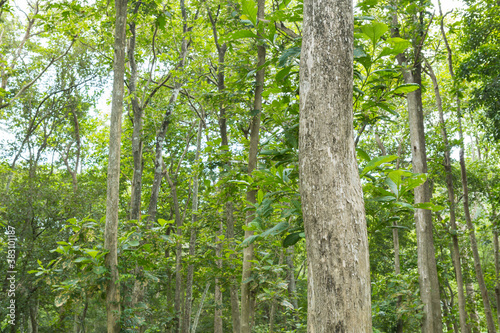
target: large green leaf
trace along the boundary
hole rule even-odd
[[[272,228],[269,229],[260,234],[260,235],[262,238],[266,237],[270,235],[277,235],[281,233],[287,229],[289,225],[287,222],[280,222]]]
[[[372,42],[375,47],[377,43],[383,35],[387,32],[389,28],[386,24],[379,22],[373,22],[369,24],[363,25],[361,29],[364,34],[367,35]]]
[[[402,94],[412,92],[419,89],[420,87],[420,85],[415,83],[409,83],[407,84],[403,84],[399,86],[390,92],[392,94]]]
[[[398,158],[397,156],[393,155],[389,155],[385,156],[381,156],[373,159],[367,164],[363,170],[360,175],[361,177],[363,176],[372,170],[376,168],[384,163],[387,163],[392,161]]]
[[[413,205],[415,208],[431,210],[432,211],[439,211],[444,209],[445,207],[428,202],[424,203],[418,203]]]
[[[283,241],[283,247],[285,247],[285,248],[293,245],[297,243],[300,239],[304,238],[303,236],[303,232],[294,232],[296,233],[289,234]]]
[[[248,20],[252,22],[254,26],[256,26],[257,16],[257,10],[258,10],[256,1],[251,0],[242,0],[242,11],[243,15],[242,15],[241,19],[246,20]]]

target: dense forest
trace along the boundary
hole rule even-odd
[[[0,194],[1,260],[0,332],[43,333],[125,332],[216,333],[307,332],[311,333],[418,332],[497,332],[500,328],[500,56],[500,2],[491,0],[468,0],[453,9],[443,0],[297,0],[0,0]]]

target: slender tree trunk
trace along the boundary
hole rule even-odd
[[[417,249],[420,295],[424,306],[424,315],[422,327],[422,333],[435,333],[442,332],[442,320],[438,278],[433,237],[433,227],[431,211],[424,209],[415,209],[415,217],[417,244]],[[408,93],[407,97],[413,170],[416,173],[427,173],[427,165],[425,135],[421,89]],[[411,69],[405,68],[408,62],[404,54],[400,54],[396,57],[399,64],[403,66],[403,76],[405,84],[414,83],[421,85],[421,58],[417,55],[421,54],[421,46],[415,46],[415,52],[417,56]],[[428,180],[414,190],[414,203],[420,203],[430,202],[431,194]],[[392,35],[399,38],[399,32],[397,28],[397,15],[394,13]]]
[[[218,276],[215,279],[214,304],[215,302],[214,321],[214,333],[223,333],[222,308],[223,310],[223,298],[221,286],[220,282],[221,280]],[[217,242],[216,249],[215,257],[221,258],[222,254],[222,244],[221,240],[216,237],[215,242]],[[222,220],[219,224],[219,230],[217,235],[223,235],[223,225]],[[216,263],[219,270],[222,271],[222,259],[217,259]]]
[[[200,301],[199,307],[196,315],[194,319],[193,325],[191,331],[191,333],[196,333],[196,331],[199,319],[200,318],[204,303],[204,302],[210,286],[210,284],[211,283],[207,282],[202,297]]]
[[[288,268],[288,294],[292,304],[295,310],[298,309],[298,303],[296,287],[295,274],[294,261],[293,263],[294,247],[292,246],[287,248],[287,253],[286,260]]]
[[[362,192],[355,155],[352,124],[353,102],[353,11],[352,2],[348,0],[327,1],[305,0],[304,5],[303,40],[300,68],[300,100],[299,161],[300,183],[308,262],[308,332],[323,333],[338,332],[367,333],[372,331],[369,259],[367,230]]]
[[[464,154],[463,132],[462,127],[461,99],[458,94],[456,96],[457,112],[460,146],[459,157],[461,173],[461,178],[463,193],[463,202],[464,214],[469,235],[474,261],[474,266],[476,277],[482,297],[487,325],[488,333],[496,332],[493,316],[489,299],[488,293],[484,279],[475,234],[475,229],[470,215],[469,206],[468,183]],[[452,51],[449,45],[444,28],[443,20],[441,22],[441,31],[448,55],[448,62],[449,72],[452,79],[455,80],[452,56]],[[441,11],[441,7],[439,2],[440,13]]]
[[[399,238],[398,225],[397,221],[393,221],[393,236],[394,258],[394,265],[395,275],[398,276],[401,274],[400,257],[400,251]],[[398,315],[396,330],[397,333],[402,333],[403,331],[403,321],[400,317],[402,316]],[[397,309],[399,309],[401,305],[402,300],[402,296],[399,296],[397,300],[397,304],[396,305]]]
[[[480,333],[479,327],[481,326],[479,317],[477,313],[475,297],[475,293],[473,285],[471,282],[467,282],[466,285],[466,291],[467,297],[469,300],[470,305],[471,303],[470,320],[471,324],[472,322],[472,332],[475,333]]]
[[[500,327],[500,259],[499,250],[500,252],[498,237],[498,231],[495,229],[493,233],[494,251],[495,268],[496,280],[495,289],[495,293],[497,308],[497,319]]]
[[[233,328],[233,333],[240,333],[240,314],[238,292],[237,281],[233,276],[230,280],[230,293],[231,313]],[[234,248],[234,218],[233,213],[234,211],[233,202],[229,200],[226,204],[226,219],[227,223],[226,228],[226,237],[230,245]],[[231,253],[229,258],[233,261],[236,257],[236,254]],[[234,269],[234,264],[230,266]]]
[[[269,333],[273,333],[274,331],[276,309],[278,305],[277,303],[276,296],[273,296],[272,300],[271,301],[271,305],[269,317]],[[280,254],[278,264],[280,267],[283,263],[284,255],[284,251],[280,247]],[[279,274],[277,274],[277,278],[279,278]]]
[[[198,172],[194,175],[193,186],[192,217],[191,234],[190,233],[189,252],[190,258],[194,258],[195,254],[197,229],[196,224],[198,220],[198,203],[199,181],[199,174]],[[184,312],[181,329],[181,333],[189,333],[190,329],[192,305],[192,291],[194,272],[194,265],[190,264],[188,267],[185,302]],[[198,128],[196,146],[195,163],[198,163],[200,157],[201,145],[201,139],[203,124],[203,119],[200,118]]]
[[[252,117],[250,128],[250,141],[248,157],[248,174],[250,177],[257,165],[257,157],[258,153],[259,137],[262,107],[262,94],[264,86],[265,64],[266,51],[264,45],[259,43],[257,47],[258,59],[255,86],[254,102],[253,109],[257,114]],[[252,243],[243,250],[242,284],[241,285],[241,306],[240,329],[240,333],[251,333],[251,323],[250,321],[253,316],[252,307],[255,295],[250,289],[250,283],[246,281],[250,278],[251,274],[252,266],[251,260],[254,260],[254,247]],[[260,20],[265,18],[265,0],[258,0],[258,8],[257,15]],[[256,202],[256,190],[248,190],[246,196],[247,202],[253,206]],[[247,210],[246,224],[248,225],[253,219],[253,210]],[[245,230],[245,239],[253,235],[253,230]]]
[[[140,220],[141,212],[142,175],[143,169],[142,154],[143,146],[143,142],[142,138],[143,134],[143,109],[139,102],[137,95],[137,65],[135,61],[135,55],[136,35],[135,22],[129,22],[129,28],[131,35],[129,42],[128,58],[131,72],[128,86],[131,97],[130,102],[132,107],[133,115],[132,151],[133,159],[133,176],[131,190],[131,199],[130,220]]]
[[[427,62],[427,68],[430,76],[433,83],[441,128],[441,135],[445,144],[444,159],[444,163],[443,163],[446,176],[446,182],[450,211],[450,218],[449,222],[452,240],[452,259],[454,267],[458,291],[458,296],[459,316],[461,332],[468,333],[470,330],[467,324],[466,302],[465,298],[463,277],[461,264],[458,234],[456,222],[455,209],[456,204],[453,184],[452,167],[451,169],[450,147],[443,112],[442,102],[437,79],[431,66]]]
[[[109,278],[106,290],[107,330],[108,333],[120,333],[120,298],[118,265],[117,250],[118,228],[119,190],[121,130],[124,92],[125,51],[127,8],[127,0],[115,0],[116,17],[114,51],[115,52],[113,69],[114,75],[110,124],[109,155],[107,181],[106,219],[104,248],[108,251],[105,261],[105,265],[109,272]]]
[[[31,328],[31,332],[34,333],[38,333],[38,312],[39,302],[37,297],[36,300],[32,303],[34,303],[29,309],[29,320]]]

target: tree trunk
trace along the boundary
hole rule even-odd
[[[238,292],[237,282],[235,278],[231,276],[230,281],[230,293],[231,313],[233,328],[233,333],[240,333],[240,314]],[[226,237],[230,245],[234,248],[234,218],[233,213],[234,211],[233,202],[229,200],[226,204],[226,219],[227,223],[226,228]],[[236,254],[232,253],[230,255],[230,259],[233,260],[236,258]],[[233,269],[235,265],[231,265]]]
[[[298,302],[296,288],[295,274],[294,261],[293,263],[294,247],[292,246],[287,248],[287,253],[286,260],[288,268],[288,294],[292,304],[295,310],[299,309],[298,308]]]
[[[498,231],[495,229],[493,233],[494,249],[495,270],[496,276],[495,293],[497,308],[497,319],[499,323],[499,327],[500,325],[500,265],[499,250],[500,252],[498,237]]]
[[[450,211],[450,219],[449,223],[451,232],[452,242],[452,252],[451,250],[453,264],[455,269],[455,273],[458,290],[458,297],[459,315],[461,332],[468,333],[470,330],[467,324],[466,301],[465,299],[463,278],[460,255],[458,235],[455,212],[455,196],[454,192],[450,153],[450,147],[443,112],[442,102],[437,79],[431,66],[427,62],[427,67],[429,74],[433,83],[438,111],[442,137],[445,145],[444,158],[444,166]]]
[[[304,5],[303,40],[300,68],[300,116],[299,161],[300,183],[308,262],[308,331],[317,333],[342,332],[364,333],[372,331],[369,258],[368,253],[368,242],[363,197],[355,155],[352,124],[353,118],[353,13],[352,2],[348,0],[327,1],[305,0]]]
[[[141,212],[142,175],[143,169],[142,154],[143,146],[143,142],[142,138],[143,134],[143,109],[139,102],[137,95],[137,65],[135,61],[135,54],[136,36],[135,21],[128,24],[131,35],[129,45],[128,56],[131,72],[128,86],[131,97],[130,102],[132,107],[133,115],[132,151],[133,159],[133,177],[131,187],[131,197],[130,220],[140,220]]]
[[[457,93],[456,98],[457,112],[460,146],[459,156],[463,194],[463,202],[464,214],[469,235],[474,261],[474,267],[477,280],[483,301],[485,317],[486,317],[488,333],[496,332],[493,316],[489,299],[488,293],[484,279],[475,234],[475,229],[470,215],[469,206],[468,183],[466,167],[465,165],[463,135],[462,125],[461,100]],[[449,72],[452,79],[455,80],[452,57],[452,51],[449,45],[444,29],[443,21],[441,21],[441,31],[448,55],[448,62]],[[440,13],[441,11],[441,7],[439,3]]]
[[[259,43],[257,47],[258,56],[254,99],[253,110],[258,113],[252,117],[250,128],[250,141],[248,157],[248,174],[250,177],[257,165],[257,158],[259,141],[259,137],[262,107],[262,94],[264,86],[265,64],[266,51],[264,45]],[[250,289],[250,284],[247,280],[251,277],[252,264],[251,262],[254,258],[254,247],[252,243],[243,250],[243,259],[241,293],[241,306],[240,329],[240,333],[251,333],[251,323],[250,321],[253,316],[252,312],[255,294]],[[247,201],[250,207],[256,203],[256,190],[248,190],[246,196]],[[265,0],[258,0],[258,7],[257,16],[262,20],[265,16]],[[247,210],[246,224],[248,225],[253,219],[253,210]],[[253,231],[245,230],[245,239],[253,235]]]
[[[419,283],[421,299],[424,305],[424,316],[422,326],[422,333],[435,333],[442,332],[442,320],[438,278],[433,237],[433,227],[431,211],[424,209],[416,209],[415,214]],[[408,93],[407,97],[413,170],[414,173],[427,173],[427,167],[425,135],[421,89]],[[414,83],[421,85],[421,60],[420,56],[421,46],[415,46],[415,52],[417,56],[411,69],[406,68],[408,62],[404,54],[400,54],[396,57],[399,63],[403,68],[403,76],[405,84]],[[424,184],[414,189],[414,204],[430,202],[431,194],[428,180]],[[397,28],[397,17],[394,13],[392,35],[399,38],[399,32]]]
[[[121,131],[124,91],[125,52],[127,8],[127,0],[115,0],[116,18],[115,26],[114,57],[113,71],[114,75],[110,124],[109,155],[107,179],[107,191],[106,214],[105,237],[104,246],[105,250],[109,251],[105,260],[105,265],[109,272],[109,279],[106,290],[107,328],[108,333],[120,333],[120,300],[119,279],[117,249],[118,227],[119,191]]]
[[[223,333],[222,308],[223,310],[223,298],[221,286],[220,282],[221,280],[218,276],[215,279],[214,304],[215,302],[214,321],[214,333]],[[221,240],[217,236],[215,240],[216,244],[215,257],[220,258],[222,257],[222,244]],[[218,269],[222,272],[222,265],[223,263],[221,259],[217,259],[216,264]],[[223,224],[221,221],[219,224],[219,230],[217,235],[223,235]]]
[[[481,326],[480,323],[479,317],[477,313],[476,307],[475,294],[474,288],[472,283],[468,282],[467,284],[466,282],[466,290],[467,298],[468,298],[471,305],[472,310],[470,312],[470,321],[472,324],[472,332],[475,333],[480,333],[479,327]]]
[[[210,285],[210,283],[208,282],[205,287],[202,297],[200,301],[199,307],[196,315],[194,319],[193,325],[191,331],[191,333],[195,333],[197,328],[198,323],[203,307],[204,301],[208,292]]]
[[[191,232],[189,246],[189,253],[191,260],[195,255],[197,228],[196,224],[198,220],[198,202],[199,180],[199,174],[198,172],[194,175],[193,186],[192,217]],[[192,291],[194,271],[194,265],[190,264],[188,267],[185,302],[184,312],[181,329],[181,333],[189,333],[190,329],[192,305]],[[201,138],[204,119],[200,119],[198,127],[196,146],[195,162],[197,165],[200,157],[201,143]]]

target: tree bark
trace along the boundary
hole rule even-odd
[[[415,218],[417,242],[417,250],[420,294],[424,307],[424,316],[422,326],[422,333],[433,333],[442,332],[442,320],[438,278],[433,237],[433,227],[431,211],[424,209],[415,209]],[[427,173],[427,167],[425,135],[421,89],[408,93],[407,98],[413,171],[415,173]],[[396,57],[399,63],[403,68],[403,76],[405,84],[414,83],[421,85],[421,45],[415,47],[416,58],[410,69],[405,67],[408,62],[404,54],[400,54]],[[424,184],[414,189],[414,204],[430,202],[431,194],[428,180]],[[392,35],[399,38],[399,32],[397,28],[397,15],[394,13]]]
[[[189,246],[189,254],[192,259],[195,255],[197,228],[196,224],[198,220],[198,203],[199,181],[199,172],[195,173],[193,183],[193,192],[191,230]],[[181,328],[181,333],[189,333],[190,329],[192,305],[192,291],[194,272],[194,265],[190,264],[188,267],[185,302],[183,318]],[[198,127],[196,146],[195,163],[198,164],[201,148],[201,138],[204,119],[200,119]]]
[[[221,280],[218,276],[215,279],[214,301],[215,305],[214,318],[214,333],[223,333],[222,308],[223,310],[223,298],[221,286]],[[221,240],[217,236],[215,240],[216,244],[215,257],[221,258],[222,254],[222,244]],[[222,260],[217,258],[216,264],[218,269],[222,272]],[[223,225],[222,220],[219,224],[219,230],[217,235],[223,235]]]
[[[115,0],[116,20],[115,24],[114,59],[113,71],[114,75],[110,124],[109,155],[107,179],[107,191],[106,214],[105,236],[104,247],[108,252],[105,259],[105,265],[109,272],[109,279],[106,290],[107,328],[107,333],[119,333],[120,329],[120,298],[118,265],[117,250],[118,228],[119,190],[121,130],[124,92],[125,51],[127,8],[127,0]]]
[[[500,326],[500,259],[499,250],[500,252],[498,237],[498,231],[495,229],[493,233],[494,249],[495,271],[496,276],[495,293],[497,308],[497,319]]]
[[[258,56],[256,77],[253,110],[258,113],[252,117],[250,128],[250,142],[248,156],[248,174],[250,177],[257,165],[257,160],[259,140],[259,136],[262,108],[262,94],[264,86],[265,64],[266,51],[264,45],[259,42],[257,49]],[[254,258],[254,247],[252,243],[243,250],[243,259],[241,291],[241,305],[240,328],[240,333],[251,333],[251,322],[253,306],[255,295],[250,289],[250,284],[247,280],[251,277],[252,264],[251,262]],[[248,189],[246,197],[250,207],[256,203],[256,191]],[[257,14],[258,18],[265,18],[265,0],[258,0],[258,9]],[[247,210],[246,224],[248,225],[253,219],[253,210]],[[245,230],[245,239],[253,235],[253,231]]]
[[[140,104],[137,95],[137,79],[138,75],[137,70],[137,65],[135,61],[135,55],[136,35],[135,22],[129,22],[129,28],[131,35],[129,42],[128,58],[131,72],[128,86],[130,95],[131,95],[130,102],[132,107],[133,115],[132,151],[133,159],[133,175],[131,187],[131,198],[130,219],[139,221],[141,216],[141,202],[143,165],[142,158],[143,142],[142,138],[143,134],[143,108]],[[138,5],[136,7],[138,10]]]
[[[308,262],[308,332],[322,333],[337,332],[354,332],[359,333],[372,332],[369,259],[367,230],[362,192],[355,155],[353,136],[353,13],[352,2],[348,0],[327,1],[305,0],[304,5],[303,40],[300,68],[300,102],[299,173]]]
[[[461,332],[468,333],[470,329],[467,324],[466,302],[465,298],[463,277],[461,264],[459,244],[458,235],[455,212],[456,203],[455,202],[455,195],[453,185],[453,180],[451,164],[450,151],[451,150],[448,138],[443,112],[442,101],[437,80],[437,79],[431,66],[427,63],[427,69],[433,83],[441,128],[441,135],[445,144],[444,159],[444,166],[450,211],[450,219],[449,223],[451,232],[452,242],[452,259],[455,271],[458,293],[459,318],[460,322]]]

